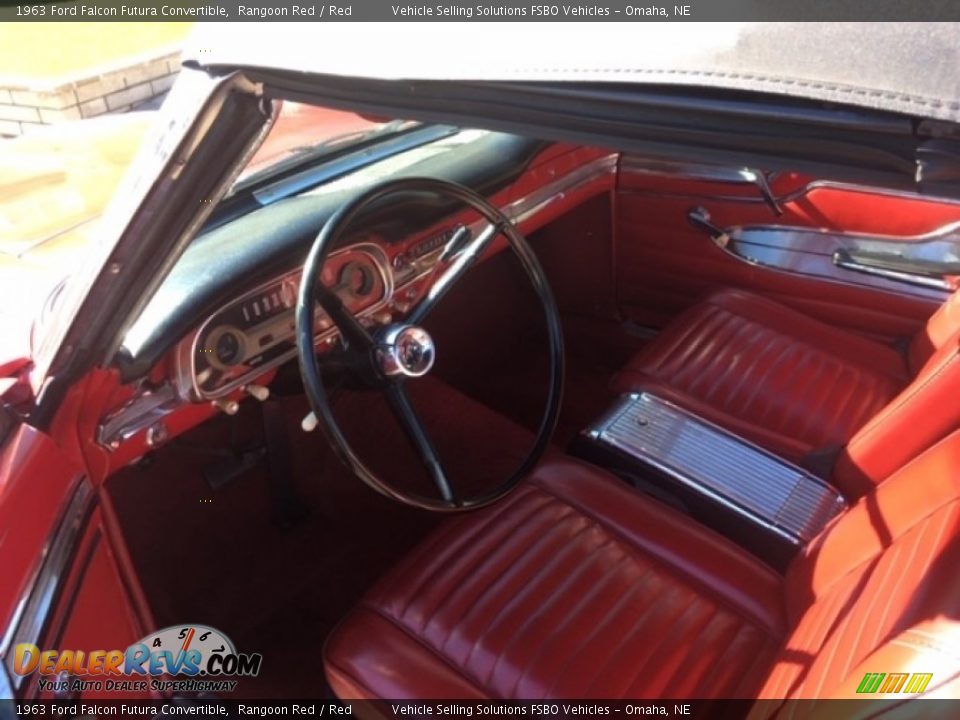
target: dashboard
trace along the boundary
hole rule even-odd
[[[129,331],[112,363],[118,379],[117,391],[97,413],[97,444],[109,451],[109,463],[115,467],[137,459],[152,448],[219,411],[233,414],[244,394],[263,399],[273,370],[296,358],[295,304],[300,290],[302,262],[320,227],[357,189],[351,184],[341,188],[334,183],[329,190],[278,201],[200,235],[188,248]],[[363,324],[380,326],[402,320],[431,286],[439,259],[454,233],[464,224],[473,235],[482,228],[475,216],[416,197],[374,209],[357,221],[357,230],[330,252],[320,279]],[[437,177],[464,184],[489,198],[526,233],[613,185],[616,156],[600,149],[555,146],[494,133],[449,140],[449,152],[435,154],[395,175]],[[318,353],[336,341],[338,332],[321,308],[317,308],[314,331]]]

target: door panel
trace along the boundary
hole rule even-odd
[[[63,580],[60,602],[52,613],[45,637],[43,649],[82,650],[89,654],[93,650],[125,649],[144,635],[142,628],[125,591],[113,553],[104,535],[103,524],[100,508],[96,508],[77,547],[73,561]],[[123,699],[147,694],[92,688],[69,696],[90,699]],[[33,674],[22,691],[29,696],[35,694],[37,675]],[[48,691],[36,693],[38,697],[53,698],[54,694]]]
[[[24,642],[42,650],[74,650],[123,649],[143,634],[107,539],[96,491],[79,467],[48,437],[25,425],[18,427],[0,450],[0,552],[3,581],[0,585],[0,614],[3,620],[0,649],[0,687],[20,700],[53,695],[39,692],[37,673],[21,675],[14,671],[15,647]]]
[[[903,256],[922,259],[942,252],[947,261],[954,259],[960,239],[951,223],[960,222],[960,205],[834,186],[812,186],[800,175],[782,175],[769,181],[780,216],[755,185],[691,178],[685,187],[683,178],[634,172],[626,161],[622,163],[614,212],[616,232],[615,251],[618,302],[625,317],[642,325],[659,327],[711,289],[734,286],[765,295],[829,323],[889,341],[914,334],[949,294],[934,283],[905,283],[901,279],[844,267],[845,252],[881,251],[881,260]],[[703,212],[716,229],[712,231],[690,221],[691,211]]]
[[[50,438],[28,426],[20,425],[0,449],[0,555],[3,559],[3,581],[0,585],[0,620],[4,629],[9,628],[32,579],[37,574],[39,561],[50,553],[49,540],[68,510],[68,505],[81,483],[82,469],[66,457]],[[86,485],[87,495],[91,489]]]

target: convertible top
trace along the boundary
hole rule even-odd
[[[739,90],[832,102],[924,118],[960,122],[960,23],[621,23],[558,23],[547,26],[518,23],[485,24],[465,23],[403,23],[402,28],[390,23],[260,23],[256,24],[201,24],[184,57],[200,66],[228,68],[256,68],[378,80],[548,82],[607,82]]]

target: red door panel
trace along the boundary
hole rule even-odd
[[[144,635],[143,628],[130,603],[111,549],[105,537],[100,508],[93,511],[85,534],[78,547],[68,575],[65,579],[60,601],[52,615],[46,641],[48,647],[64,650],[81,650],[88,654],[95,650],[125,649]],[[118,699],[148,694],[91,688],[70,695],[85,698]],[[53,697],[53,693],[43,692],[40,697]]]
[[[70,496],[82,477],[82,468],[69,460],[50,438],[28,426],[20,425],[0,449],[0,555],[3,559],[3,581],[0,585],[0,619],[3,628],[8,628],[44,553],[49,539],[66,509]]]
[[[15,671],[15,648],[21,644],[35,645],[39,650],[99,650],[122,649],[141,637],[143,624],[134,608],[133,593],[122,581],[130,575],[121,573],[110,545],[97,492],[82,470],[52,439],[27,426],[18,427],[0,450],[0,553],[3,581],[0,585],[0,635],[5,641],[0,650],[0,670],[16,698],[54,697],[52,692],[39,692],[38,673],[20,674]]]
[[[755,190],[744,195],[744,186],[691,181],[688,192],[675,177],[657,191],[654,178],[627,173],[620,176],[614,212],[616,232],[616,284],[621,312],[629,319],[646,326],[659,327],[710,290],[721,287],[738,287],[765,295],[829,323],[887,340],[913,335],[942,301],[937,295],[894,291],[858,284],[861,279],[852,275],[849,283],[748,263],[717,246],[703,229],[692,226],[686,218],[692,208],[706,207],[714,224],[725,228],[750,225],[781,226],[896,235],[922,235],[960,218],[960,205],[829,187],[787,194],[782,216],[776,216]],[[800,258],[794,265],[798,270],[807,266]],[[797,182],[791,175],[780,183]],[[712,195],[701,194],[709,187]]]

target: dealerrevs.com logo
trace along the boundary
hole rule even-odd
[[[14,646],[13,671],[22,676],[38,672],[40,689],[53,692],[108,691],[140,692],[146,690],[184,692],[196,691],[227,692],[234,690],[237,684],[236,677],[253,677],[259,674],[263,655],[238,653],[230,639],[218,630],[204,625],[182,625],[169,627],[147,636],[123,650],[40,650],[36,645],[25,643]]]

